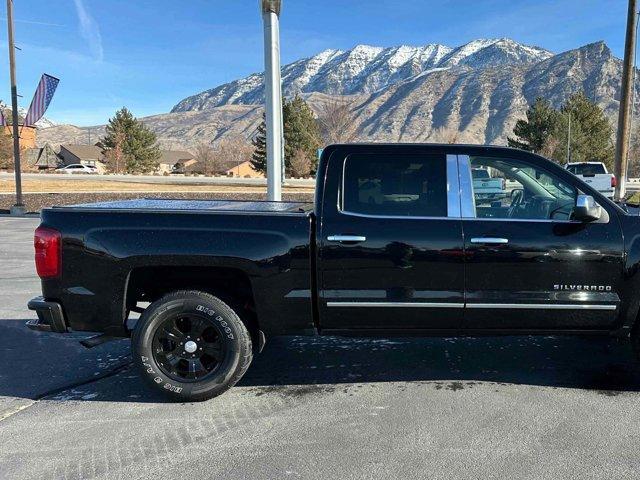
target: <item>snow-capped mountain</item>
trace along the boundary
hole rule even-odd
[[[598,104],[614,123],[619,105],[622,63],[602,41],[554,55],[538,47],[529,47],[507,39],[475,41],[454,49],[439,45],[385,48],[361,46],[348,51],[327,50],[311,58],[292,63],[283,68],[285,94],[300,92],[312,108],[318,113],[326,103],[338,101],[349,103],[359,141],[412,142],[445,142],[505,144],[517,120],[524,117],[527,108],[539,95],[558,107],[573,93],[581,91]],[[252,138],[262,118],[263,108],[261,75],[253,75],[184,100],[171,112],[141,119],[157,134],[162,147],[189,149],[203,141],[218,141],[224,139]],[[38,143],[88,142],[101,132],[100,127],[82,128],[64,125],[38,130]],[[640,117],[640,108],[636,105],[635,115]],[[640,76],[635,87],[640,90]]]
[[[337,95],[369,94],[432,69],[481,68],[502,65],[530,63],[546,59],[554,54],[542,48],[524,45],[509,39],[478,39],[454,49],[437,43],[419,47],[402,46],[386,48],[363,45],[359,45],[348,51],[326,50],[314,56],[284,66],[282,70],[283,92],[285,96],[301,93],[320,93]],[[172,112],[203,110],[230,104],[263,104],[264,89],[263,75],[257,73],[184,99],[173,108]]]
[[[38,122],[34,125],[39,128],[45,128],[52,127],[57,124],[45,117],[42,117]],[[0,109],[3,113],[8,119],[10,121],[11,110],[10,106],[1,100],[0,101]],[[22,121],[27,114],[27,110],[23,108],[19,107],[18,110],[19,117]]]

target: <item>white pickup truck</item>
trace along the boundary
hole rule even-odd
[[[608,198],[613,198],[614,194],[614,189],[617,183],[616,176],[608,172],[604,163],[600,162],[575,162],[566,164],[566,169],[575,175]]]
[[[472,168],[472,174],[473,188],[474,190],[476,201],[484,201],[488,202],[501,199],[507,196],[506,187],[506,183],[505,179],[500,177],[494,178],[492,177],[487,169],[483,168]]]

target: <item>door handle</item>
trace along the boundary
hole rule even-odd
[[[474,238],[471,238],[470,242],[473,244],[508,244],[509,240],[505,238],[489,237],[478,237]]]
[[[362,242],[366,241],[366,237],[364,236],[352,235],[331,235],[327,237],[327,240],[333,242]]]

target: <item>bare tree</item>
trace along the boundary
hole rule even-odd
[[[115,129],[113,133],[113,146],[104,152],[105,157],[106,169],[111,173],[120,174],[126,170],[127,156],[124,152],[124,148],[126,137],[124,130],[118,126]]]
[[[433,142],[442,143],[453,144],[458,143],[459,139],[460,133],[457,129],[452,128],[443,126],[433,130],[429,136],[429,140]]]
[[[13,154],[11,136],[6,134],[4,128],[0,128],[0,169],[12,170],[14,166]]]
[[[312,166],[309,157],[305,151],[301,149],[297,149],[294,153],[290,161],[291,176],[294,178],[305,178],[310,174]]]
[[[318,121],[323,139],[325,144],[346,143],[353,142],[358,136],[359,132],[354,113],[348,101],[337,99],[331,99],[320,108],[318,114]]]
[[[254,150],[253,146],[246,140],[242,138],[231,138],[227,139],[224,139],[215,145],[214,150],[214,155],[218,164],[217,168],[227,170],[236,167],[242,163],[251,159],[252,154]]]
[[[196,146],[194,158],[197,162],[196,168],[205,175],[210,176],[216,174],[218,169],[219,160],[213,147],[209,143],[201,142]]]

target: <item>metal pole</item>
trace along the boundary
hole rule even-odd
[[[281,193],[282,187],[282,167],[283,161],[282,157],[283,143],[282,112],[282,99],[280,74],[279,22],[281,0],[261,0],[261,9],[264,26],[265,85],[266,108],[267,172],[267,195],[269,200],[280,201],[282,197]]]
[[[570,163],[571,159],[571,111],[568,111],[568,129],[567,144],[566,151],[567,149],[566,160],[566,164]]]
[[[16,192],[16,202],[15,207],[19,210],[24,206],[22,199],[21,170],[20,156],[18,104],[17,101],[17,85],[15,69],[15,51],[13,25],[13,0],[7,0],[8,47],[9,53],[10,72],[12,113],[12,121],[14,160]]]
[[[629,0],[628,5],[627,23],[622,81],[616,144],[615,171],[615,175],[618,180],[614,196],[616,200],[620,200],[624,198],[626,189],[626,179],[628,148],[628,140],[630,133],[630,115],[632,91],[633,70],[634,58],[634,47],[636,40],[636,20],[637,0]]]

